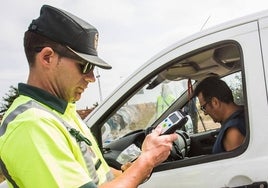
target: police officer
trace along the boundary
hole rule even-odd
[[[63,187],[81,187],[85,188],[100,187],[136,187],[149,176],[153,168],[168,157],[173,141],[178,138],[175,134],[160,136],[161,128],[157,129],[146,137],[142,147],[142,152],[138,159],[122,173],[115,175],[104,159],[90,131],[76,113],[75,101],[79,100],[89,83],[95,81],[93,70],[95,66],[109,70],[111,66],[97,56],[98,30],[83,20],[67,12],[47,5],[41,7],[40,16],[31,23],[24,37],[24,47],[29,66],[29,76],[26,84],[22,83],[18,84],[19,95],[4,116],[0,130],[0,164],[10,187],[44,188]]]

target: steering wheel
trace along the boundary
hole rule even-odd
[[[171,154],[170,154],[172,159],[175,160],[179,160],[184,158],[187,157],[189,149],[190,149],[190,137],[187,132],[181,130],[177,130],[176,132],[179,136],[177,140],[173,143],[173,148],[172,146]]]

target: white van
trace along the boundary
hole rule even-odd
[[[186,125],[181,129],[176,131],[180,136],[174,144],[171,156],[164,162],[155,168],[149,180],[139,186],[143,188],[189,188],[258,187],[264,188],[268,186],[268,94],[268,10],[253,15],[229,22],[199,33],[184,39],[164,50],[152,58],[137,70],[84,120],[95,135],[108,163],[115,168],[120,168],[121,162],[118,158],[121,152],[130,146],[140,147],[146,134],[172,112],[177,110],[181,110],[188,114],[189,119]],[[212,147],[215,141],[220,125],[215,123],[200,110],[198,99],[190,97],[192,90],[199,81],[211,75],[218,75],[229,85],[238,104],[242,104],[245,108],[246,126],[247,133],[246,140],[239,148],[232,151],[218,154],[211,154]],[[128,151],[126,161],[136,151]]]

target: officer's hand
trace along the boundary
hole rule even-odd
[[[152,164],[155,166],[166,160],[170,153],[170,151],[172,148],[172,144],[178,137],[179,136],[175,133],[167,135],[162,135],[160,136],[162,128],[163,127],[159,126],[157,127],[151,132],[153,133],[148,134],[145,139],[142,146],[142,155],[146,155],[150,161],[154,163]]]

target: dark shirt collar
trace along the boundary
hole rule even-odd
[[[68,104],[68,102],[58,98],[50,93],[42,89],[29,85],[23,83],[19,83],[18,86],[18,90],[20,95],[24,95],[30,97],[39,102],[44,104],[53,109],[61,113],[62,114],[64,114]]]
[[[244,106],[241,105],[240,108],[231,115],[222,123],[221,124],[223,125],[231,119],[235,118],[237,116],[244,116]]]

